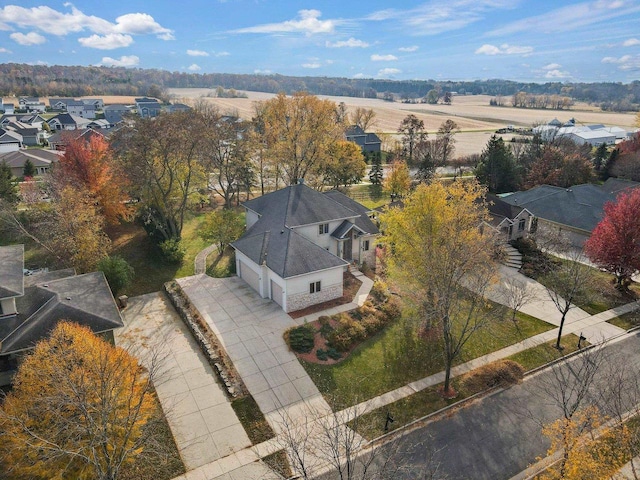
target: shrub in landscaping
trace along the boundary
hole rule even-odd
[[[365,329],[368,336],[378,332],[386,325],[385,316],[377,312],[367,316],[360,321]]]
[[[401,308],[399,301],[395,297],[391,296],[387,301],[387,302],[380,306],[380,310],[385,317],[387,323],[395,320],[400,318],[402,313]]]
[[[464,388],[476,392],[495,387],[507,387],[521,382],[524,374],[524,368],[517,362],[510,360],[499,360],[479,368],[465,375],[462,381]]]
[[[366,317],[373,315],[377,313],[376,309],[370,301],[367,301],[361,306],[357,308],[351,312],[351,317],[357,320],[361,320]]]
[[[124,259],[118,256],[108,257],[101,259],[97,266],[98,270],[103,272],[114,297],[124,289],[131,284],[135,274],[133,267]]]
[[[328,357],[328,352],[322,349],[318,349],[316,352],[316,356],[319,360],[324,361],[328,360],[329,356]]]
[[[362,340],[366,337],[366,331],[363,325],[346,314],[340,314],[337,319],[337,326],[330,334],[327,339],[332,347],[339,351],[346,351],[355,343]]]
[[[326,339],[328,338],[331,333],[334,329],[328,322],[323,324],[321,322],[321,326],[319,331],[322,337]]]
[[[378,279],[374,283],[370,292],[371,297],[379,304],[386,302],[390,295],[388,285],[383,281]]]
[[[186,251],[182,245],[179,239],[168,239],[158,244],[162,254],[163,258],[169,263],[178,264],[182,262],[186,253]]]
[[[334,360],[338,360],[338,359],[342,358],[342,354],[335,349],[331,347],[326,350],[326,355],[327,353],[328,357]]]
[[[290,329],[288,333],[288,339],[290,348],[296,352],[301,353],[308,353],[314,348],[314,336],[315,334],[314,329],[310,326],[305,324],[301,326]]]

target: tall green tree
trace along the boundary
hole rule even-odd
[[[496,193],[502,193],[515,190],[517,186],[516,167],[513,156],[509,148],[505,144],[502,138],[493,135],[481,155],[480,162],[476,168],[476,176],[480,182],[488,187],[489,191]]]
[[[34,177],[36,173],[36,170],[34,165],[31,159],[27,158],[24,165],[23,170],[23,177],[28,178]]]
[[[12,174],[11,169],[7,164],[5,160],[0,163],[0,199],[4,200],[10,204],[14,204],[18,202],[17,186]]]
[[[355,183],[359,183],[366,172],[366,163],[359,146],[352,142],[343,140],[335,143],[331,150],[331,157],[324,165],[321,170],[323,175],[323,183],[334,188],[347,187]]]
[[[380,152],[375,152],[372,157],[372,164],[371,169],[369,174],[369,178],[372,185],[377,186],[382,185],[384,173],[382,165],[382,158]]]
[[[236,213],[233,210],[225,209],[223,210],[217,210],[207,215],[199,231],[199,235],[206,241],[215,244],[220,255],[222,255],[226,246],[239,238],[242,234],[244,230],[244,222],[241,216]]]

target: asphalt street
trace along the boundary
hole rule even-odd
[[[559,372],[562,367],[563,378],[572,377],[566,382],[577,384],[585,374],[583,360],[575,359],[562,366],[557,366],[530,377],[521,384],[498,392],[466,406],[454,413],[429,423],[388,444],[385,448],[399,450],[404,465],[418,467],[430,464],[438,470],[437,478],[491,480],[508,479],[535,463],[537,457],[545,456],[550,442],[541,434],[541,426],[554,420],[562,415],[559,403],[553,397],[559,392]],[[603,402],[602,396],[610,393],[611,371],[620,374],[623,370],[636,378],[640,375],[640,333],[605,346],[598,358],[606,357],[596,372],[586,401]],[[637,391],[625,393],[630,404],[638,402]],[[415,479],[415,472],[406,476]]]

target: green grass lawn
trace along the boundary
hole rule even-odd
[[[640,311],[633,311],[614,318],[607,322],[611,324],[619,327],[625,330],[629,330],[631,328],[636,327],[640,325]]]
[[[437,391],[443,384],[438,384],[368,413],[359,417],[352,425],[361,435],[370,440],[385,433],[384,429],[387,412],[391,414],[395,421],[388,426],[390,431],[400,428],[413,421],[435,412],[452,404],[480,392],[482,388],[465,386],[461,376],[452,380],[453,387],[458,393],[456,398],[448,400],[442,397]],[[571,334],[563,337],[562,344],[565,348],[561,353],[552,346],[556,343],[551,342],[528,349],[507,358],[520,363],[526,371],[536,368],[577,350],[578,336]],[[585,342],[585,346],[589,344]]]
[[[208,257],[206,273],[210,276],[216,278],[220,278],[233,276],[236,272],[235,253],[234,248],[227,246],[221,257],[215,249]]]
[[[320,365],[302,362],[304,367],[327,400],[335,409],[345,408],[443,370],[444,366],[440,340],[427,340],[417,336],[415,324],[410,319],[404,318],[377,335],[367,340],[357,347],[345,361],[332,365]],[[507,311],[502,307],[493,304],[492,309],[495,314],[486,326],[474,334],[456,363],[461,363],[502,348],[554,327],[536,318],[519,315],[518,328],[508,319],[504,318]]]

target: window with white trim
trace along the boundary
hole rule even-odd
[[[308,285],[310,285],[309,290],[310,294],[312,294],[317,293],[321,291],[321,281],[315,281],[317,282],[312,282]]]
[[[318,230],[319,235],[327,234],[329,230],[329,224],[327,223],[323,224],[320,224]]]
[[[370,247],[370,243],[369,240],[364,240],[363,243],[363,251],[368,251]]]
[[[525,220],[524,218],[519,220],[518,231],[524,231],[526,223],[526,218]]]

